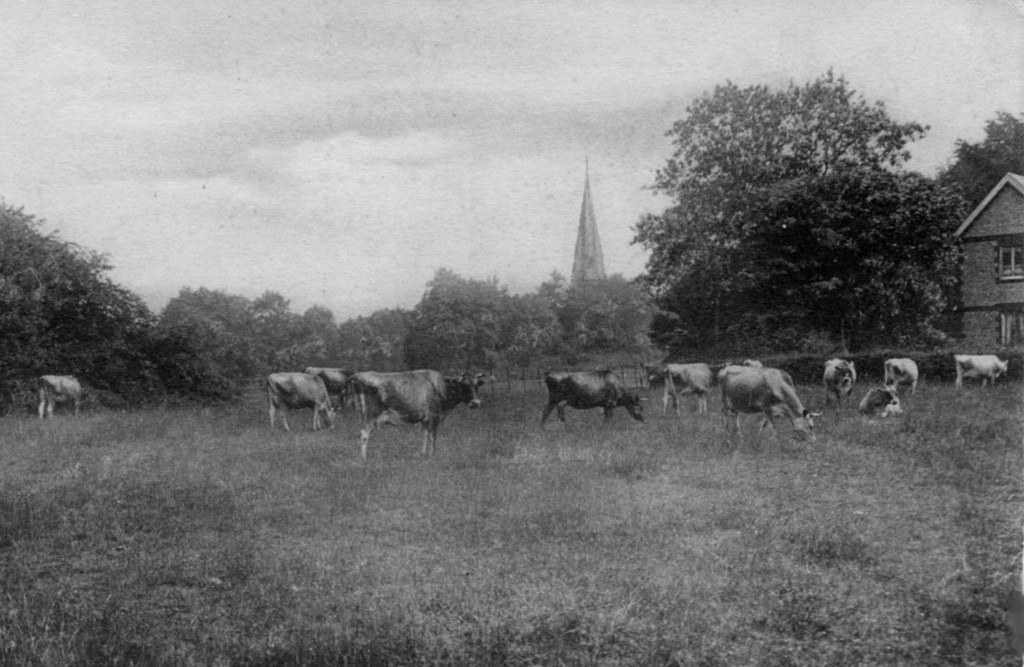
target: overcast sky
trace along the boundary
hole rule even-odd
[[[1024,112],[1024,0],[784,1],[391,2],[376,0],[112,0],[61,2],[5,0],[0,7],[0,157],[0,198],[46,221],[44,229],[110,256],[114,280],[140,294],[157,312],[182,287],[220,289],[254,298],[269,288],[285,295],[298,313],[315,303],[331,308],[339,321],[385,307],[412,307],[436,269],[445,266],[467,277],[495,277],[516,293],[533,289],[554,270],[569,275],[584,181],[584,157],[589,156],[593,198],[608,271],[632,277],[644,270],[645,254],[630,242],[637,217],[666,206],[646,189],[672,151],[665,132],[695,97],[728,79],[740,85],[805,83],[832,68],[869,100],[884,100],[894,119],[931,125],[927,138],[913,145],[912,167],[930,175],[950,158],[956,138],[978,140],[997,110]]]

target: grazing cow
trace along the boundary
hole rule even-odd
[[[306,367],[303,372],[307,374],[316,376],[321,378],[327,390],[329,396],[336,397],[338,408],[342,407],[347,401],[349,397],[345,388],[348,378],[355,373],[352,369],[336,368]]]
[[[854,362],[835,358],[825,362],[824,366],[823,383],[826,394],[825,399],[825,405],[829,403],[831,396],[835,394],[837,409],[841,404],[841,397],[846,396],[848,400],[857,378]]]
[[[366,461],[369,436],[374,428],[387,423],[397,425],[401,423],[420,424],[423,430],[423,455],[434,455],[438,427],[448,414],[461,403],[466,403],[472,410],[481,404],[477,391],[485,382],[483,375],[472,376],[468,374],[457,377],[444,377],[435,370],[415,370],[405,372],[383,373],[369,371],[356,373],[348,379],[348,389],[356,399],[362,415],[363,424],[360,434],[362,460]]]
[[[82,391],[79,381],[73,376],[67,375],[45,375],[38,378],[38,391],[39,401],[38,413],[40,419],[52,418],[55,404],[59,402],[73,402],[75,415],[79,415]]]
[[[868,391],[860,403],[858,409],[861,414],[868,416],[879,416],[883,418],[890,416],[903,413],[900,403],[897,392],[892,386],[886,386],[882,388],[873,388]]]
[[[898,389],[900,384],[911,384],[911,394],[916,394],[916,385],[918,381],[919,375],[917,364],[912,359],[906,358],[893,358],[884,361],[884,384]]]
[[[983,388],[989,379],[994,387],[997,376],[1007,373],[1009,361],[1001,361],[996,355],[954,355],[957,375],[956,382],[956,390],[958,391],[962,388],[963,378],[981,377]]]
[[[290,431],[287,416],[289,409],[298,409],[311,408],[313,413],[312,430],[321,430],[320,411],[324,412],[329,426],[333,430],[335,410],[331,405],[327,390],[321,378],[307,373],[285,372],[268,375],[266,380],[270,421],[270,426],[274,427],[276,409],[280,411],[285,430]]]
[[[541,424],[545,423],[552,410],[556,408],[559,419],[565,424],[565,405],[576,409],[602,408],[605,422],[609,421],[615,407],[623,406],[636,421],[643,421],[643,406],[641,397],[635,393],[628,391],[619,376],[611,371],[604,370],[588,372],[549,372],[545,374],[544,380],[549,395],[548,402],[543,412]]]
[[[678,417],[679,407],[678,396],[684,394],[693,394],[697,396],[699,413],[707,413],[707,395],[712,382],[712,372],[710,367],[703,363],[693,363],[689,364],[667,364],[659,370],[655,371],[664,381],[663,400],[663,413],[667,413],[667,407],[670,400]]]
[[[722,386],[723,417],[727,419],[729,412],[733,414],[736,431],[739,432],[739,413],[761,413],[765,415],[758,432],[762,431],[766,425],[771,425],[774,431],[774,416],[783,415],[790,419],[798,435],[811,441],[815,440],[813,419],[822,413],[810,413],[802,404],[796,394],[794,384],[790,375],[778,369],[730,366],[722,370],[719,375]]]

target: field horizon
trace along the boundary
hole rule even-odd
[[[908,413],[896,419],[866,420],[850,408],[824,410],[815,444],[795,441],[790,424],[780,422],[777,434],[756,436],[758,416],[746,416],[739,436],[726,433],[714,395],[706,415],[695,414],[692,397],[684,398],[680,417],[662,413],[659,391],[650,390],[646,423],[635,423],[622,409],[604,426],[599,411],[567,411],[567,428],[553,417],[541,428],[544,393],[485,393],[480,410],[457,409],[441,426],[435,458],[421,458],[418,428],[386,428],[371,435],[368,462],[359,460],[357,416],[340,413],[336,431],[311,432],[309,411],[294,414],[291,433],[270,429],[263,399],[255,394],[239,405],[66,415],[44,422],[26,416],[0,418],[0,541],[5,592],[0,617],[0,663],[34,665],[337,665],[420,664],[752,665],[1005,664],[1015,656],[1003,618],[1004,598],[1020,585],[1022,384],[954,391],[951,385],[929,383],[903,399]],[[800,386],[803,402],[821,410],[821,387]]]

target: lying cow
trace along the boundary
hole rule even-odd
[[[74,415],[79,415],[82,392],[79,381],[73,376],[67,375],[45,375],[38,378],[37,384],[39,400],[38,414],[40,419],[52,418],[55,404],[59,402],[72,402],[74,407]]]
[[[964,378],[981,377],[983,388],[990,379],[993,387],[998,376],[1007,372],[1009,361],[1001,361],[996,355],[955,355],[954,359],[956,366],[956,390],[959,391],[962,387]]]
[[[438,427],[448,414],[461,403],[465,403],[472,409],[479,407],[478,389],[486,382],[482,375],[473,376],[466,374],[459,377],[444,377],[435,370],[415,370],[406,372],[382,373],[369,371],[356,373],[349,378],[346,389],[354,395],[362,416],[363,424],[360,434],[361,459],[366,460],[369,436],[373,429],[384,424],[420,424],[423,430],[423,456],[434,455]]]
[[[641,396],[627,390],[618,375],[610,370],[586,372],[549,372],[545,374],[544,381],[548,391],[548,402],[542,414],[541,425],[545,423],[551,412],[556,408],[559,419],[565,424],[565,406],[580,409],[602,408],[605,422],[609,421],[615,408],[621,406],[637,421],[643,421],[643,406]]]
[[[790,419],[798,435],[811,441],[815,440],[813,419],[822,413],[810,413],[802,404],[795,391],[794,384],[790,375],[778,369],[735,366],[729,366],[721,370],[719,376],[722,386],[723,417],[727,419],[730,412],[734,418],[735,430],[739,432],[739,413],[764,413],[764,418],[757,433],[761,433],[766,425],[771,425],[774,431],[774,416],[783,415]]]
[[[328,395],[336,399],[336,404],[339,408],[343,406],[349,397],[345,388],[348,379],[355,372],[351,369],[335,368],[307,367],[303,372],[307,374],[316,376],[321,378],[327,390]]]
[[[892,358],[884,361],[884,378],[883,383],[888,386],[898,389],[899,385],[904,384],[911,384],[911,394],[916,394],[916,386],[919,376],[917,364],[912,359],[906,358]]]
[[[331,404],[327,390],[321,378],[305,373],[286,372],[267,375],[266,381],[271,429],[274,425],[276,411],[280,411],[285,430],[290,431],[287,416],[289,410],[311,408],[313,413],[312,428],[317,431],[322,428],[320,413],[323,412],[331,429],[334,428],[335,411]]]
[[[827,406],[833,394],[835,396],[837,407],[841,406],[841,400],[844,395],[848,400],[857,378],[854,362],[837,358],[833,358],[825,362],[824,366],[823,383],[825,391],[825,402]]]
[[[652,374],[660,377],[663,383],[663,414],[667,412],[667,407],[671,399],[675,412],[679,417],[679,406],[678,395],[693,394],[697,396],[698,404],[698,413],[707,413],[707,395],[712,383],[712,372],[710,367],[703,363],[692,363],[690,364],[666,364]]]
[[[892,386],[887,386],[882,388],[873,388],[868,391],[860,403],[858,409],[860,413],[866,416],[879,416],[884,418],[890,415],[902,414],[902,410],[897,392]]]

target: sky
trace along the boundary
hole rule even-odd
[[[98,0],[90,2],[7,0],[0,5],[0,41],[0,200],[43,220],[43,230],[108,255],[113,280],[139,294],[156,313],[181,289],[206,287],[253,298],[270,289],[287,297],[296,313],[316,304],[330,308],[339,322],[383,308],[413,308],[436,270],[444,267],[470,278],[495,278],[513,293],[532,291],[554,271],[570,275],[587,161],[607,272],[632,277],[643,271],[647,255],[630,241],[639,216],[662,211],[669,204],[648,189],[673,150],[666,132],[693,100],[722,82],[778,87],[812,81],[831,68],[869,101],[882,100],[896,121],[929,124],[927,137],[913,144],[910,167],[931,176],[950,159],[957,139],[978,141],[998,110],[1024,113],[1024,0],[708,1],[573,1],[201,0]]]

